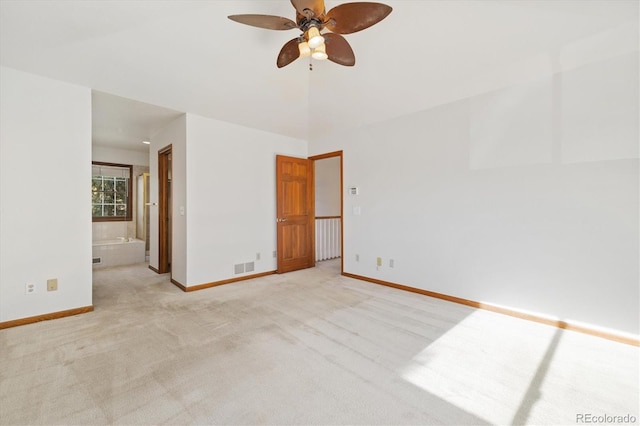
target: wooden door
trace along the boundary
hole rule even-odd
[[[166,273],[171,271],[171,267],[172,217],[172,202],[171,179],[172,169],[171,160],[172,146],[169,145],[158,152],[158,172],[159,204],[159,258],[158,273]]]
[[[283,273],[315,266],[314,239],[313,225],[314,210],[313,171],[311,160],[277,155],[276,162],[277,208],[277,273]]]

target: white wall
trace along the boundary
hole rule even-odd
[[[275,202],[275,154],[306,157],[307,149],[306,142],[190,114],[186,114],[174,121],[151,138],[150,153],[150,203],[158,203],[158,150],[172,143],[173,232],[172,249],[172,278],[187,287],[256,273],[275,270],[277,264],[271,253],[276,249]],[[152,206],[150,225],[150,266],[158,268],[158,219],[157,206]],[[233,264],[255,261],[255,271],[238,275],[234,274]],[[256,253],[260,253],[261,260],[256,260]]]
[[[310,141],[310,155],[344,149],[344,187],[360,186],[361,196],[345,195],[345,271],[392,282],[632,334],[639,334],[639,279],[638,52],[599,61],[577,69],[416,113],[347,133]],[[374,260],[380,255],[385,265],[378,271]],[[354,206],[361,206],[361,216],[351,214]],[[388,267],[390,259],[395,259],[395,268]]]
[[[113,147],[107,147],[96,145],[92,145],[92,161],[106,162],[133,165],[148,166],[149,162],[149,151],[145,152],[130,150],[111,148]]]
[[[150,207],[150,266],[158,269],[159,261],[158,255],[159,237],[158,216],[159,212],[158,207],[158,151],[172,144],[172,245],[171,274],[172,278],[183,284],[186,282],[186,216],[179,215],[179,207],[185,205],[186,193],[186,115],[182,115],[170,123],[151,138],[149,167],[150,177],[149,201],[152,205]]]
[[[2,67],[0,75],[0,235],[0,322],[92,305],[91,231],[90,196],[89,186],[91,173],[91,93],[88,89]],[[58,277],[58,292],[46,292],[46,280]],[[25,283],[35,283],[36,294],[25,295]]]
[[[341,215],[340,206],[340,157],[331,157],[329,158],[314,161],[315,195],[315,216],[337,216]]]
[[[255,270],[247,274],[276,270],[276,261],[271,254],[276,248],[276,223],[275,154],[303,157],[307,157],[307,142],[198,116],[187,114],[187,191],[186,214],[188,223],[187,240],[188,269],[186,285],[191,286],[241,276],[246,274],[234,275],[233,264],[255,261]],[[261,253],[261,260],[256,260],[256,253]]]

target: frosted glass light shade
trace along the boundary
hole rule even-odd
[[[329,57],[326,53],[326,48],[324,43],[320,44],[322,45],[317,46],[314,50],[312,54],[312,57],[317,60],[325,60]]]
[[[324,37],[321,36],[318,29],[315,27],[311,27],[307,32],[307,36],[309,47],[313,49],[317,48],[319,46],[324,43]]]
[[[307,57],[311,55],[311,49],[309,45],[306,41],[304,41],[298,44],[300,54],[298,58],[302,58]]]

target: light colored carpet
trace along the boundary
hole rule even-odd
[[[317,268],[231,284],[186,294],[169,283],[168,277],[154,274],[144,264],[100,270],[94,273],[94,312],[0,331],[0,424],[24,424],[554,424],[577,424],[578,414],[639,416],[639,348],[425,297],[339,276],[339,261],[321,262]]]

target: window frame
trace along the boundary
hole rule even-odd
[[[92,165],[118,167],[129,170],[129,174],[127,191],[126,210],[126,216],[92,216],[92,222],[109,222],[132,221],[133,217],[132,204],[133,206],[133,191],[132,193],[133,185],[133,165],[114,163],[92,161]],[[93,172],[91,177],[93,178]]]

